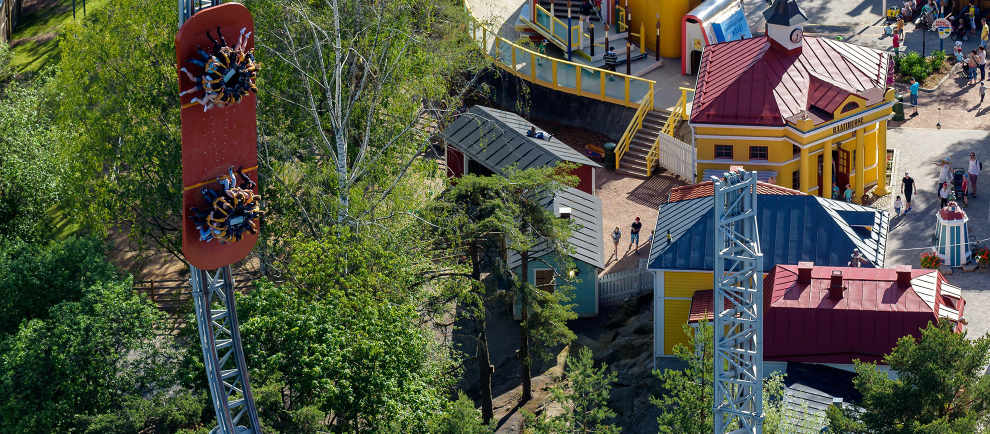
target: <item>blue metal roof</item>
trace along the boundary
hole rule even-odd
[[[571,220],[575,225],[568,240],[571,247],[570,255],[573,259],[584,262],[600,269],[604,268],[604,241],[602,235],[602,203],[599,198],[575,188],[563,188],[554,196],[544,193],[541,201],[544,207],[556,214],[561,207],[571,207]],[[537,258],[550,253],[550,248],[545,241],[541,241],[530,253],[530,258]],[[510,250],[508,254],[509,268],[514,268],[520,265],[521,257],[517,252]]]
[[[889,217],[886,212],[858,205],[807,195],[778,195],[760,194],[757,201],[758,223],[761,249],[764,255],[764,271],[768,272],[779,264],[795,264],[802,261],[813,261],[816,265],[846,266],[854,249],[858,248],[872,267],[880,268],[884,266],[886,239],[889,228]],[[649,269],[713,270],[714,232],[713,196],[661,204],[651,249]],[[868,227],[859,224],[865,223],[866,213],[872,214],[873,224]],[[852,225],[843,216],[852,219],[856,225]]]

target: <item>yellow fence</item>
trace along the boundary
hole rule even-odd
[[[649,109],[653,107],[654,81],[555,58],[521,46],[499,36],[472,18],[468,23],[469,33],[487,55],[491,56],[499,67],[527,81],[559,91],[634,108],[642,106],[644,102],[649,101]]]
[[[622,157],[628,150],[632,139],[636,133],[642,126],[643,121],[646,115],[653,107],[653,94],[652,92],[642,101],[633,118],[630,122],[615,149],[615,169],[618,170],[620,166],[620,161]]]
[[[569,47],[571,51],[580,50],[581,46],[582,29],[579,20],[573,20],[575,23],[569,26],[563,21],[555,16],[553,10],[553,3],[550,12],[538,4],[534,3],[535,9],[535,20],[534,24],[538,26],[549,35],[553,37],[561,48],[565,50]],[[570,32],[570,38],[567,37]]]

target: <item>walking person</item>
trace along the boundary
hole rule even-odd
[[[940,200],[940,209],[946,206],[949,200],[949,196],[951,191],[951,189],[948,182],[942,182],[939,187],[937,193]]]
[[[844,198],[845,202],[847,202],[852,203],[853,199],[853,196],[854,192],[850,184],[846,184],[846,187],[844,193]]]
[[[838,186],[835,182],[833,182],[832,189],[832,193],[831,198],[835,200],[839,200],[841,198],[840,195],[840,190]]]
[[[976,198],[978,176],[982,170],[982,162],[976,158],[975,152],[971,152],[969,156],[969,161],[967,173],[969,178],[969,187],[972,197]]]
[[[895,216],[900,216],[903,205],[902,201],[901,196],[896,196],[896,198],[893,205],[894,207],[895,212]]]
[[[893,50],[895,53],[895,57],[899,57],[900,37],[899,33],[894,32],[892,40],[892,46]]]
[[[629,248],[627,248],[627,253],[632,247],[635,242],[636,250],[636,254],[639,255],[639,233],[642,227],[642,223],[640,221],[640,217],[636,217],[634,221],[631,225],[630,236],[630,241]]]
[[[985,82],[981,81],[979,90],[980,96],[980,100],[978,106],[981,106],[984,100],[985,96],[986,89]]]
[[[901,183],[901,193],[904,195],[906,207],[904,213],[907,214],[912,208],[912,198],[915,186],[915,181],[909,175],[906,171]]]
[[[621,239],[621,231],[619,226],[616,226],[612,233],[612,238],[614,245],[614,251],[613,255],[618,259],[617,253],[619,244]]]
[[[918,95],[920,87],[920,83],[918,83],[916,79],[912,77],[910,81],[910,104],[914,107],[914,111],[913,116],[918,115],[917,106],[918,108]]]
[[[981,40],[980,47],[986,48],[988,45],[988,40],[990,40],[990,25],[988,25],[986,18],[982,18],[982,29],[980,35]]]
[[[973,49],[967,59],[968,73],[969,71],[968,78],[969,78],[968,85],[972,85],[976,83],[977,69],[977,51]]]
[[[984,81],[985,79],[987,56],[986,47],[980,46],[977,50],[976,55],[976,59],[977,67],[980,73],[980,82]]]

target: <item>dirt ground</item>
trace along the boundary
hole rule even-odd
[[[911,107],[905,106],[905,112],[906,120],[902,122],[890,121],[889,127],[928,128],[935,128],[938,123],[942,129],[965,129],[990,130],[990,98],[981,103],[979,93],[979,85],[967,85],[967,79],[957,67],[950,75],[935,91],[930,93],[922,92],[919,95],[918,115],[913,115],[914,111]],[[898,89],[898,94],[904,93],[906,101],[907,90],[899,83],[894,86]],[[985,81],[986,86],[990,87],[990,81]]]

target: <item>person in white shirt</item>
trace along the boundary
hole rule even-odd
[[[978,176],[982,169],[982,162],[976,159],[975,152],[971,152],[969,156],[969,163],[967,172],[969,177],[969,186],[971,194],[970,195],[975,198],[977,190],[977,182]]]
[[[947,160],[942,160],[936,163],[939,167],[939,171],[938,182],[942,183],[951,181],[951,169],[950,167],[951,163]]]

